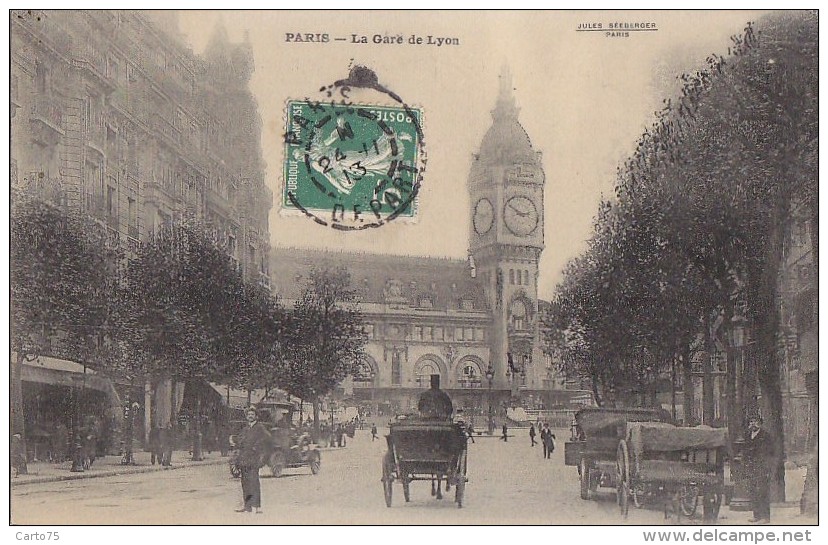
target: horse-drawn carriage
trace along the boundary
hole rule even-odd
[[[467,437],[463,425],[444,420],[422,419],[415,417],[391,424],[387,438],[388,450],[383,460],[382,481],[387,506],[391,508],[392,502],[393,483],[397,481],[401,482],[405,501],[410,501],[410,483],[419,480],[431,481],[433,496],[442,499],[442,482],[445,481],[445,488],[448,492],[451,486],[455,486],[455,501],[458,507],[462,507],[466,481],[467,457]]]
[[[669,423],[633,422],[626,425],[626,436],[618,443],[616,466],[617,500],[623,516],[627,517],[630,501],[639,508],[647,502],[664,501],[665,517],[671,510],[676,517],[690,517],[696,513],[699,497],[703,497],[703,514],[705,522],[716,522],[724,493],[724,462],[727,451],[727,441],[726,430],[707,427],[677,427]]]

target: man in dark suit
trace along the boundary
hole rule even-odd
[[[259,478],[259,469],[263,466],[268,453],[271,436],[264,424],[258,421],[258,412],[256,408],[251,406],[246,411],[247,426],[240,434],[237,442],[238,446],[238,465],[241,470],[241,480],[244,503],[243,507],[236,510],[238,512],[250,512],[254,510],[258,514],[262,513],[261,508],[261,490]]]
[[[771,467],[774,451],[774,446],[770,436],[762,426],[762,417],[758,414],[749,416],[749,423],[744,446],[744,461],[754,517],[749,522],[760,524],[770,524],[770,512],[769,491]]]
[[[548,451],[549,445],[547,437],[551,432],[549,428],[547,423],[544,423],[542,429],[540,433],[540,441],[542,445],[543,449],[543,459],[549,458],[549,453]]]

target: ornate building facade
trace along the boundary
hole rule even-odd
[[[11,12],[11,183],[13,199],[26,194],[90,216],[108,233],[110,242],[124,248],[128,255],[159,226],[184,220],[196,220],[210,230],[248,281],[269,285],[269,241],[268,218],[273,194],[264,182],[264,164],[260,145],[261,125],[256,103],[248,86],[254,67],[249,43],[230,43],[222,26],[215,29],[204,55],[195,55],[179,36],[175,12],[104,10],[76,10],[54,11],[18,10]],[[148,386],[144,406],[152,404],[160,422],[173,416],[176,395],[168,382]],[[145,426],[150,424],[150,411],[145,411]]]

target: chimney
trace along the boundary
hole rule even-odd
[[[431,389],[439,389],[440,385],[440,375],[438,374],[432,374],[430,377],[430,381]]]

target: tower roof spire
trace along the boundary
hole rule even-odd
[[[512,73],[508,65],[504,64],[501,69],[501,73],[499,77],[499,93],[495,109],[491,112],[494,118],[505,117],[512,117],[517,118],[519,110],[516,105],[513,93]]]

